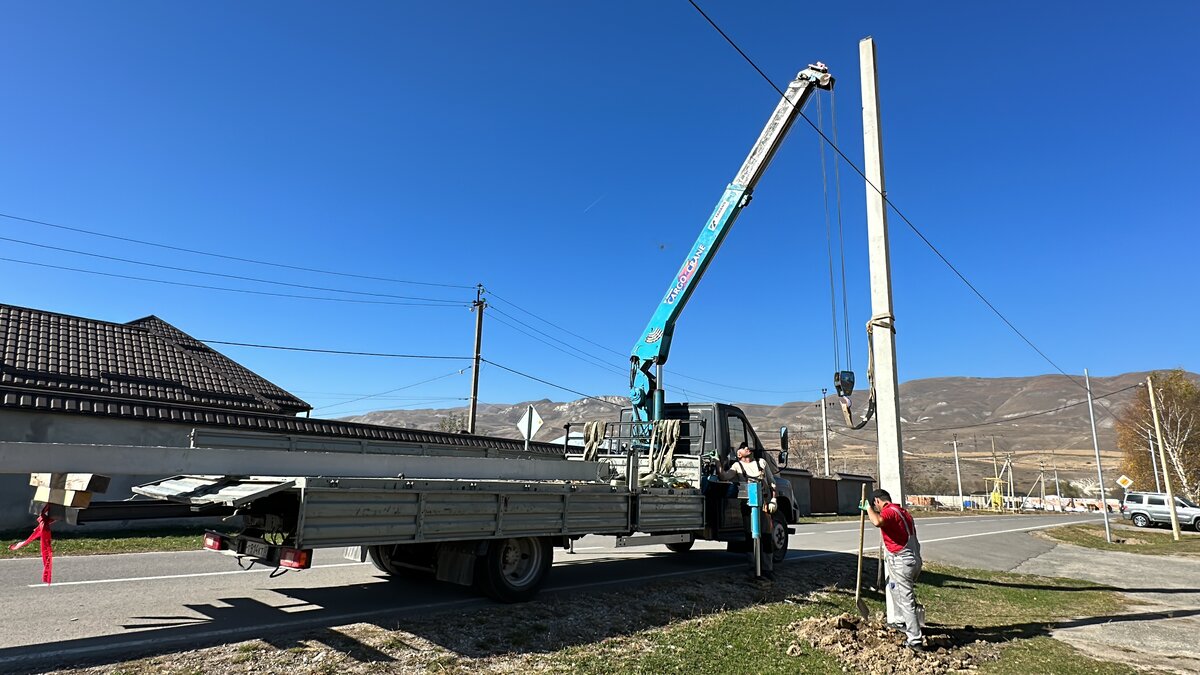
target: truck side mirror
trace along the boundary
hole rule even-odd
[[[780,444],[781,450],[778,457],[778,463],[780,467],[786,467],[788,459],[788,451],[789,447],[788,430],[786,426],[782,426],[780,429]]]

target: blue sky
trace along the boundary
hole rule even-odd
[[[485,329],[484,358],[586,393],[626,393],[626,356],[778,97],[684,0],[649,2],[384,3],[5,3],[1,35],[0,213],[211,253],[368,276],[487,288],[497,295]],[[1191,340],[1200,323],[1191,288],[1198,239],[1189,197],[1197,181],[1195,3],[1164,2],[1129,11],[1124,3],[836,3],[820,9],[805,3],[709,2],[701,4],[780,87],[811,61],[824,60],[835,76],[839,145],[862,164],[858,40],[877,38],[888,195],[1000,310],[1064,370],[1105,375],[1150,368],[1199,367]],[[794,130],[682,315],[667,369],[669,396],[768,403],[815,398],[834,371],[819,144],[802,121]],[[473,316],[466,308],[331,302],[170,286],[2,261],[3,302],[120,322],[154,313],[200,339],[375,352],[466,356],[471,352]],[[1018,376],[1053,372],[892,215],[892,249],[900,380],[951,375]],[[0,217],[0,237],[165,265],[155,269],[0,240],[1,258],[179,282],[341,298],[398,300],[202,276],[179,268],[351,291],[470,302],[474,291],[315,274],[172,251]],[[466,364],[218,348],[332,415],[384,407],[457,405],[470,389]],[[843,165],[841,191],[854,367],[865,380],[867,297],[863,183]],[[492,402],[574,396],[494,367],[484,367],[480,398]],[[516,318],[593,356],[603,367],[565,354],[514,330]],[[328,406],[438,377],[382,398]],[[586,338],[587,343],[521,312],[522,308]],[[833,100],[822,100],[829,133]]]

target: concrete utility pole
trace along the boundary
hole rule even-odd
[[[1097,436],[1092,393],[1088,371],[1085,367],[1084,371],[1086,392],[1088,396],[1088,405],[1098,476],[1101,502],[1100,511],[1104,520],[1106,539],[1108,543],[1112,544],[1111,531],[1108,515],[1106,495]]]
[[[1147,383],[1155,429],[1163,472],[1163,476],[1171,520],[1174,541],[1179,541],[1181,536],[1175,503],[1164,446],[1160,420],[1157,405],[1157,398],[1151,376],[1147,376]]]
[[[1009,495],[1010,499],[1013,503],[1013,510],[1019,510],[1018,509],[1015,499],[1015,488],[1014,465],[1011,453],[1006,456],[1006,461],[1008,472],[1008,481]]]
[[[1152,462],[1152,471],[1154,475],[1156,490],[1156,492],[1162,492],[1161,484],[1159,476],[1153,441],[1152,431],[1148,429],[1147,432],[1149,451]]]
[[[884,181],[875,46],[871,37],[859,41],[863,117],[869,262],[872,312],[872,354],[875,366],[876,414],[879,460],[879,486],[890,493],[894,502],[901,505],[905,504],[895,339],[887,218],[886,190]]]
[[[472,311],[476,312],[476,320],[472,382],[467,429],[467,433],[474,434],[476,430],[476,424],[481,355],[481,344],[484,308],[488,305],[482,298],[483,288],[481,284],[477,284],[477,297],[472,306]]]
[[[1061,488],[1057,468],[1055,451],[1051,451],[1055,485],[1055,493],[1057,498],[1059,509],[1062,510],[1061,495]]]
[[[956,472],[958,492],[960,511],[964,511],[965,507],[960,467],[959,460],[957,434],[953,434],[953,446]]]
[[[829,477],[830,473],[829,431],[827,417],[827,402],[826,398],[827,392],[827,388],[822,388],[822,397],[820,405],[821,410],[822,430],[822,437],[824,453],[824,475]]]

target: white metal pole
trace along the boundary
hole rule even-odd
[[[957,434],[954,434],[953,439],[953,445],[956,473],[960,511],[965,511],[965,506],[959,460],[957,438]]]
[[[1157,396],[1152,381],[1152,376],[1147,376],[1147,382],[1152,414],[1154,422],[1161,463],[1163,467],[1163,476],[1170,516],[1172,525],[1173,537],[1176,542],[1180,540],[1180,529],[1168,467],[1160,420],[1157,405]]]
[[[527,421],[525,433],[525,450],[527,453],[530,449],[531,438],[533,434],[532,430],[533,424],[534,408],[530,404],[527,408],[526,417]]]
[[[827,416],[827,402],[826,397],[828,389],[822,388],[821,412],[824,456],[824,475],[829,477],[830,473],[829,431]]]
[[[1092,393],[1088,371],[1084,368],[1085,382],[1088,398],[1088,405],[1098,476],[1101,501],[1100,506],[1100,512],[1103,518],[1107,543],[1112,543],[1111,529],[1108,516],[1106,495],[1097,436]]]

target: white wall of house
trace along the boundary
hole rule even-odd
[[[16,441],[50,443],[76,443],[110,445],[134,445],[188,447],[192,425],[108,418],[83,415],[35,412],[0,408],[0,441]],[[21,529],[32,525],[36,518],[27,512],[34,489],[28,485],[28,475],[0,474],[0,530]],[[131,486],[152,481],[152,476],[113,476],[110,488],[105,494],[94,496],[96,500],[121,500],[132,496]]]

